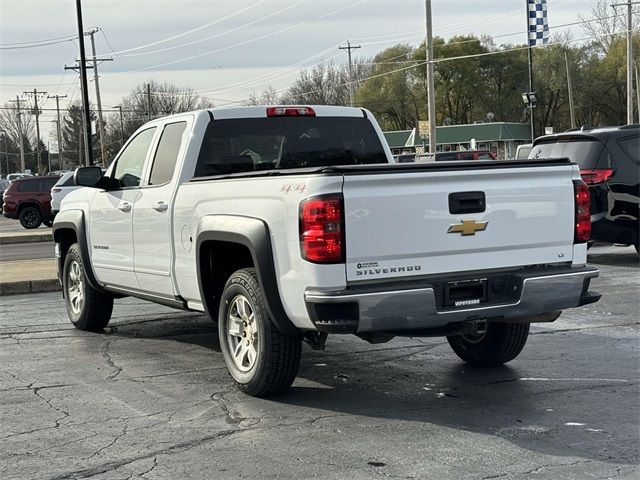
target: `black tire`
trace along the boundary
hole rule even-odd
[[[37,207],[33,206],[27,206],[20,211],[19,218],[21,225],[26,229],[33,229],[37,228],[41,225],[42,221],[42,215],[40,211]]]
[[[301,336],[283,334],[276,327],[269,316],[265,303],[264,294],[257,279],[255,268],[244,268],[233,273],[226,283],[221,298],[218,319],[219,340],[224,359],[230,374],[240,390],[250,395],[259,397],[277,394],[289,388],[297,375],[301,352]],[[235,336],[228,331],[232,316],[238,320],[235,324]],[[234,359],[233,350],[238,352]]]
[[[519,355],[526,343],[530,327],[529,323],[512,324],[508,323],[488,323],[486,333],[477,336],[465,335],[448,336],[447,339],[454,352],[464,361],[477,366],[488,367],[500,365],[509,362]]]
[[[79,245],[75,243],[69,249],[65,258],[63,273],[63,286],[68,316],[74,326],[80,330],[87,331],[101,331],[109,323],[112,313],[114,297],[110,294],[96,290],[87,281]]]

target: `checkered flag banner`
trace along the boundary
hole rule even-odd
[[[547,9],[547,0],[527,0],[528,6],[528,36],[529,46],[535,46],[547,43],[549,39],[549,31]]]

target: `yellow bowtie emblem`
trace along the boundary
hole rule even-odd
[[[473,219],[469,220],[462,220],[461,223],[455,224],[451,224],[446,233],[459,233],[463,236],[475,235],[476,231],[483,231],[487,228],[488,222],[477,222]]]

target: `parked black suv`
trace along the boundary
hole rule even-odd
[[[591,129],[583,128],[569,131],[559,134],[540,137],[535,140],[529,158],[568,158],[579,165],[582,178],[590,188],[592,229],[591,240],[632,245],[639,249],[640,211],[640,124],[627,126]]]

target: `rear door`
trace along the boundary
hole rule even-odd
[[[512,167],[496,162],[493,168],[488,162],[476,162],[462,169],[460,164],[450,167],[439,164],[427,164],[409,173],[393,167],[388,173],[365,174],[351,173],[345,174],[343,190],[346,228],[347,281],[394,278],[571,261],[573,249],[574,199],[572,176],[573,167],[565,162],[555,166],[535,165]]]

